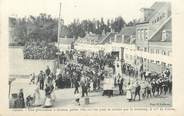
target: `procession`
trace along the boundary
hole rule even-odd
[[[172,80],[171,73],[168,69],[160,74],[153,74],[155,75],[150,74],[146,75],[146,71],[139,75],[135,72],[131,74],[131,68],[135,68],[125,63],[122,66],[122,74],[117,74],[115,69],[113,73],[113,67],[109,67],[109,63],[107,62],[102,63],[101,65],[97,63],[102,59],[98,56],[92,57],[89,58],[88,63],[83,63],[87,57],[82,57],[82,59],[80,54],[75,53],[76,57],[80,63],[74,64],[69,61],[73,59],[68,58],[63,65],[65,69],[61,71],[59,68],[55,73],[51,72],[51,69],[47,66],[45,69],[41,70],[39,74],[30,74],[29,81],[29,85],[34,85],[33,91],[28,96],[24,96],[24,90],[25,89],[21,88],[18,94],[17,98],[14,102],[14,108],[37,107],[43,107],[45,108],[54,107],[54,104],[59,96],[56,96],[55,93],[58,89],[73,88],[73,93],[72,93],[75,98],[76,103],[74,104],[80,105],[80,98],[84,97],[90,99],[90,93],[95,92],[99,92],[103,96],[113,97],[117,97],[116,96],[113,91],[118,91],[117,96],[126,96],[127,102],[132,102],[136,100],[152,99],[153,97],[157,97],[159,96],[172,94]],[[41,96],[40,91],[44,91],[45,92],[44,96]],[[86,105],[90,101],[86,101]],[[103,56],[104,61],[106,56]]]
[[[152,107],[150,106],[159,107],[161,103],[168,107],[172,106],[173,71],[172,48],[171,6],[170,2],[154,2],[154,3],[140,9],[141,16],[137,20],[134,16],[133,20],[126,21],[123,16],[119,16],[111,18],[102,18],[87,19],[73,18],[69,24],[63,22],[68,19],[62,16],[61,10],[62,4],[59,5],[59,17],[55,18],[46,13],[41,13],[37,16],[31,15],[25,17],[9,16],[9,65],[9,108],[43,108],[78,107]]]

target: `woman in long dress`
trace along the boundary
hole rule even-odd
[[[23,89],[20,89],[18,96],[18,102],[19,100],[18,104],[19,102],[19,107],[17,108],[25,108],[25,104],[24,97]]]
[[[33,106],[36,107],[41,106],[42,105],[42,101],[40,93],[39,88],[37,87],[34,92],[33,95],[34,103],[33,101]]]
[[[51,90],[51,99],[53,103],[54,103],[56,99],[55,90],[54,84],[53,84],[50,86]]]
[[[52,92],[50,87],[46,84],[45,93],[46,98],[45,99],[44,106],[42,107],[47,108],[54,106],[53,105],[51,96],[51,92]]]
[[[126,98],[127,98],[129,102],[132,100],[132,86],[130,85],[130,81],[127,86]]]
[[[80,105],[80,94],[78,93],[74,93],[75,99],[75,101],[77,105]]]
[[[94,83],[92,79],[90,81],[90,91],[91,93],[94,89],[93,83]]]

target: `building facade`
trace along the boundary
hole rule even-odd
[[[117,53],[118,55],[119,60],[120,60],[126,63],[130,64],[135,67],[139,69],[138,70],[142,69],[142,71],[158,72],[159,73],[163,71],[167,68],[172,68],[172,27],[171,8],[171,4],[167,2],[156,2],[149,8],[143,8],[141,9],[142,15],[142,17],[140,21],[136,25],[136,26],[125,27],[119,32],[121,33],[113,32],[113,31],[109,33],[100,35],[91,34],[91,33],[87,34],[85,38],[80,38],[76,41],[75,42],[75,47],[78,51],[79,50],[94,52],[103,51],[106,53]]]
[[[141,9],[142,12],[144,17],[143,18],[142,22],[136,25],[136,40],[137,54],[137,58],[139,61],[139,63],[143,65],[143,70],[148,71],[161,72],[167,68],[171,68],[172,66],[172,58],[171,60],[172,52],[172,40],[171,21],[171,7],[170,3],[164,2],[156,2],[150,7],[152,8],[146,8]]]

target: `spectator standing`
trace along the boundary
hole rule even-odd
[[[129,81],[126,89],[127,90],[126,93],[126,97],[130,103],[131,99],[132,101],[132,96],[131,92],[132,86]]]
[[[122,95],[123,93],[123,82],[124,80],[120,74],[118,72],[118,81],[119,91],[119,95]]]
[[[45,79],[43,71],[40,71],[40,73],[38,77],[38,81],[40,86],[40,90],[43,90],[44,88],[44,83]]]
[[[18,96],[18,101],[19,101],[18,103],[19,105],[18,104],[19,108],[25,108],[25,104],[24,97],[23,89],[20,89]]]
[[[139,98],[139,102],[140,100],[140,93],[141,87],[139,83],[137,82],[139,81],[136,81],[135,90],[134,101],[135,101],[137,94]]]
[[[49,76],[51,72],[50,68],[49,67],[48,65],[45,71],[46,76]]]

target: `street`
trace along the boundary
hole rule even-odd
[[[83,107],[87,108],[94,107],[165,107],[172,106],[172,95],[163,95],[158,97],[154,97],[146,99],[139,101],[138,100],[130,102],[126,99],[126,95],[120,96],[118,94],[118,88],[117,91],[114,91],[114,96],[112,97],[102,96],[102,91],[97,92],[93,92],[89,93],[90,103],[91,104],[85,105],[84,102],[84,98],[82,98],[80,99],[80,103],[81,105],[79,106],[75,104],[74,89],[75,88],[67,88],[65,89],[59,89],[55,90],[56,98],[56,100],[53,107],[58,108],[67,108],[74,107],[79,108]],[[12,84],[11,93],[16,93],[20,90],[19,89],[23,88],[25,98],[33,93],[35,85],[29,85],[29,79],[27,79],[17,78]],[[45,93],[42,89],[40,92],[41,94],[41,96],[44,100]],[[79,88],[81,94],[81,87],[80,89]]]

